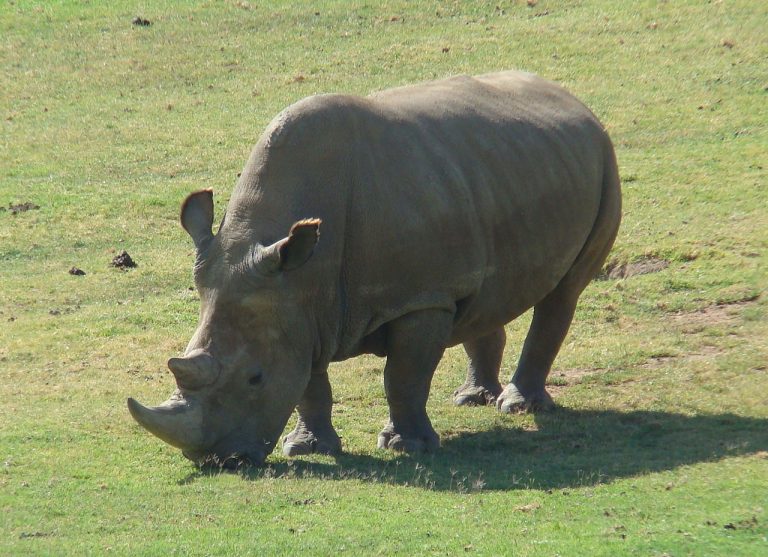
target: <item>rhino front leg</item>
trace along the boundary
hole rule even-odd
[[[332,396],[331,389],[326,368],[313,374],[302,398],[297,408],[298,414],[298,421],[294,430],[283,439],[283,453],[287,456],[305,455],[315,453],[335,455],[341,453],[341,441],[331,422]]]
[[[569,295],[556,289],[534,307],[534,314],[530,328],[526,338],[516,372],[497,400],[497,408],[504,413],[513,413],[525,411],[548,410],[554,407],[554,402],[545,388],[545,382],[555,358],[568,331],[575,312],[577,295]]]
[[[472,406],[487,405],[495,403],[497,396],[503,391],[498,379],[506,338],[505,329],[502,327],[485,336],[464,343],[464,347],[469,359],[466,382],[454,392],[454,404],[461,406]]]
[[[384,372],[384,381],[390,416],[389,422],[378,436],[378,447],[405,452],[432,451],[440,446],[439,436],[433,428],[426,412],[426,406],[433,374],[443,354],[452,327],[453,313],[443,310],[423,310],[406,315],[388,324],[386,345],[387,361]]]

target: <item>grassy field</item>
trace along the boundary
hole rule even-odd
[[[0,555],[126,554],[171,555],[755,555],[768,553],[768,271],[768,5],[753,1],[507,1],[101,2],[0,0],[0,529]],[[334,420],[345,446],[344,456],[287,460],[274,453],[265,468],[229,473],[202,471],[132,422],[124,403],[128,395],[148,403],[163,401],[174,386],[164,361],[182,351],[197,323],[198,302],[192,284],[193,245],[177,223],[178,205],[188,192],[209,186],[217,191],[217,222],[250,149],[271,116],[295,100],[320,91],[359,93],[461,73],[479,73],[518,67],[560,82],[584,100],[604,122],[615,142],[624,186],[624,223],[604,275],[588,288],[549,382],[559,408],[547,414],[503,416],[491,408],[454,408],[450,394],[464,379],[465,357],[460,347],[449,351],[437,371],[428,408],[444,447],[432,456],[398,456],[374,449],[376,434],[387,419],[379,358],[364,357],[333,366]],[[511,323],[502,373],[512,373],[528,320]],[[139,266],[125,271],[110,267],[110,260],[126,249]],[[136,15],[152,25],[133,25]],[[87,274],[70,276],[73,265]]]

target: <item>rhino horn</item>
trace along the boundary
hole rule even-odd
[[[175,395],[158,407],[146,407],[130,397],[127,402],[130,413],[139,424],[153,434],[172,446],[183,449],[190,449],[199,447],[203,445],[202,414],[200,407],[177,395]]]
[[[218,377],[220,370],[218,364],[212,356],[203,350],[196,350],[183,357],[169,359],[168,366],[176,379],[178,386],[183,389],[198,389],[212,384]]]

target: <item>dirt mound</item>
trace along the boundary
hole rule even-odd
[[[131,257],[126,251],[122,251],[121,253],[114,257],[110,265],[117,268],[121,269],[134,268],[138,266]]]

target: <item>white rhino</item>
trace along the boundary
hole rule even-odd
[[[583,104],[559,86],[527,73],[506,72],[472,77],[464,76],[381,92],[365,98],[339,94],[312,96],[289,107],[274,119],[255,146],[237,184],[217,235],[212,234],[213,203],[210,189],[191,194],[183,204],[180,220],[198,248],[194,276],[201,300],[200,323],[183,357],[168,360],[178,387],[167,402],[150,409],[129,398],[129,411],[140,424],[196,461],[262,463],[275,446],[294,408],[298,410],[298,426],[284,439],[284,454],[337,453],[342,447],[331,421],[332,401],[328,364],[368,352],[387,358],[384,379],[390,419],[379,436],[378,447],[407,451],[432,450],[440,445],[425,408],[434,371],[446,348],[462,342],[470,359],[466,381],[455,393],[455,404],[495,404],[503,413],[552,405],[544,382],[570,325],[580,293],[600,269],[614,241],[620,221],[621,194],[614,149],[602,125]],[[533,319],[515,373],[503,389],[498,378],[505,338],[504,325],[534,307]]]

